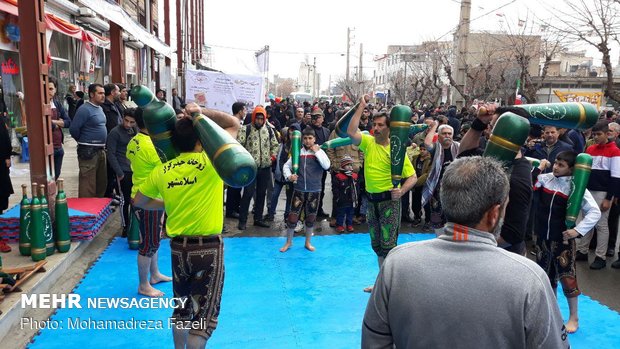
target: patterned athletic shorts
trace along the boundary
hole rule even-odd
[[[577,283],[576,275],[575,260],[576,246],[575,239],[569,240],[567,246],[561,241],[554,241],[537,239],[536,246],[536,260],[539,266],[545,271],[549,278],[553,289],[557,288],[557,280],[559,279],[562,285],[563,292],[567,298],[576,297],[580,294]]]
[[[378,257],[384,257],[397,245],[401,216],[401,200],[384,200],[386,201],[373,202],[369,201],[367,215],[372,248]]]
[[[157,252],[160,245],[161,235],[161,221],[164,211],[150,210],[146,210],[136,207],[134,210],[139,223],[140,240],[138,253],[143,256],[152,257]]]
[[[287,218],[288,225],[287,223],[288,228],[293,229],[296,225],[301,213],[302,209],[305,208],[304,212],[305,214],[305,223],[306,227],[313,227],[315,222],[318,209],[318,205],[320,196],[320,192],[302,192],[295,190],[291,202],[291,206],[288,219]]]
[[[189,333],[202,336],[208,340],[217,326],[224,280],[224,246],[220,235],[201,237],[176,237],[171,240],[172,265],[173,277],[173,289],[174,297],[188,298],[183,307],[175,308],[171,320],[174,328],[190,328]]]

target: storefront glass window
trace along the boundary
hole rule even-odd
[[[12,126],[18,126],[23,125],[21,114],[21,107],[20,102],[16,94],[19,91],[23,91],[21,80],[21,76],[19,54],[16,52],[0,50],[0,58],[2,81],[2,87],[4,95],[4,103],[6,104],[8,116]]]
[[[58,95],[62,98],[66,94],[69,84],[73,83],[71,64],[71,47],[73,38],[54,31],[51,37],[49,47],[49,52],[52,58],[52,63],[50,69],[50,75],[54,76],[58,81],[58,87],[57,85]]]

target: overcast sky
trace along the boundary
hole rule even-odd
[[[331,74],[332,83],[345,75],[347,27],[353,28],[350,62],[351,75],[359,64],[359,43],[363,44],[363,71],[370,77],[375,67],[372,57],[385,53],[388,45],[410,45],[433,39],[452,40],[452,33],[458,23],[460,10],[460,0],[405,1],[387,0],[369,2],[342,0],[310,0],[306,1],[276,0],[239,2],[235,1],[207,0],[205,10],[206,44],[212,47],[214,67],[227,73],[255,74],[254,52],[266,45],[270,45],[270,80],[275,73],[283,77],[297,78],[300,64],[307,59],[311,65],[316,56],[317,71],[322,74],[321,88],[326,88]],[[519,19],[528,21],[535,34],[539,28],[533,24],[535,15],[541,17],[562,0],[472,0],[471,30],[509,30],[516,32]],[[617,51],[611,59],[617,60]],[[592,55],[596,51],[587,51]]]

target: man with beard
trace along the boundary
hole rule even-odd
[[[271,170],[272,159],[277,153],[279,145],[275,132],[267,123],[268,114],[263,106],[257,105],[252,113],[252,123],[245,126],[238,132],[238,140],[240,144],[244,146],[253,157],[257,166],[257,170],[256,179],[250,184],[244,188],[242,197],[240,202],[238,230],[245,230],[246,226],[250,202],[256,192],[255,208],[254,213],[254,226],[265,227],[270,227],[269,223],[262,221],[268,185],[272,181]]]
[[[564,151],[573,150],[573,146],[559,139],[560,135],[556,126],[550,126],[546,125],[544,128],[543,138],[544,136],[544,142],[542,143],[535,142],[534,144],[529,144],[524,155],[528,157],[532,157],[538,159],[545,159],[550,162],[550,166],[552,167],[556,157],[559,153]],[[544,171],[547,173],[551,171],[549,168]]]
[[[440,183],[444,173],[448,166],[455,160],[459,150],[459,143],[453,140],[454,131],[452,127],[446,124],[439,126],[439,121],[434,121],[424,141],[427,149],[431,154],[432,158],[432,167],[422,192],[422,206],[430,202],[431,216],[431,223],[433,228],[438,235],[446,222],[446,218],[442,211],[441,201],[439,199],[440,187]],[[432,142],[436,134],[438,135],[436,142]]]
[[[359,129],[359,124],[363,111],[366,106],[365,96],[361,96],[358,108],[352,117],[346,132],[352,140],[352,145],[357,146],[364,152],[364,168],[365,188],[368,201],[368,223],[373,251],[377,254],[379,266],[383,264],[384,259],[387,255],[397,244],[401,218],[401,197],[405,194],[415,185],[417,178],[413,167],[408,157],[404,156],[404,163],[401,175],[405,182],[399,187],[393,187],[391,176],[390,119],[386,113],[380,113],[374,116],[373,131],[373,136],[362,134]],[[373,287],[365,287],[364,292],[370,292]]]
[[[367,306],[362,327],[362,348],[442,348],[458,346],[462,347],[503,348],[517,346],[525,348],[569,348],[567,335],[553,291],[544,271],[533,261],[498,248],[496,241],[508,199],[509,181],[500,163],[494,159],[479,156],[457,159],[446,169],[441,183],[440,196],[448,222],[439,238],[427,241],[404,244],[393,249],[383,264]],[[451,280],[448,285],[436,280]]]

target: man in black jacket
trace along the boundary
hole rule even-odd
[[[524,256],[526,252],[525,236],[530,209],[530,205],[533,195],[531,175],[531,164],[519,151],[513,163],[509,177],[509,199],[500,235],[497,239],[498,246],[510,251]],[[498,117],[505,112],[509,111],[527,118],[522,109],[514,108],[500,108],[496,109],[495,105],[491,104],[486,106],[487,110],[487,114],[480,113],[472,123],[471,127],[462,139],[460,145],[458,157],[482,155],[482,151],[479,147],[479,143],[482,132],[490,126],[492,128]]]
[[[111,130],[122,123],[122,115],[115,102],[118,100],[118,96],[120,92],[118,86],[112,83],[104,85],[104,90],[105,98],[104,102],[101,106],[106,118],[106,129],[109,136]],[[116,176],[108,160],[107,167],[107,185],[104,197],[113,197],[113,193],[116,181]]]

